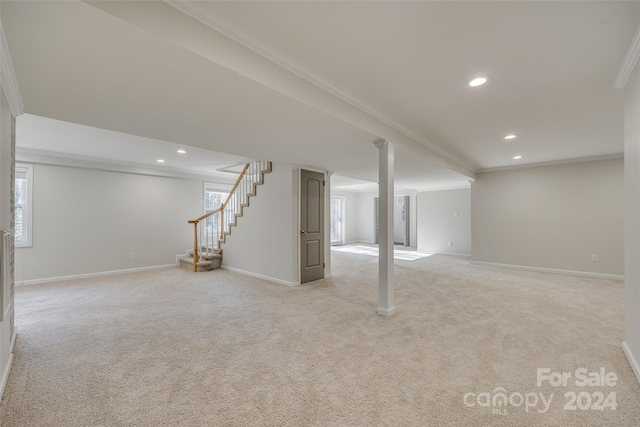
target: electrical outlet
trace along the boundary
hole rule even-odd
[[[135,260],[136,258],[136,254],[135,252],[131,252],[130,255],[130,260]]]
[[[594,263],[598,263],[599,261],[599,255],[597,254],[593,254],[591,260]]]

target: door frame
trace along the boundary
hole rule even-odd
[[[317,168],[309,167],[297,167],[294,171],[294,189],[297,199],[295,206],[297,210],[296,221],[293,225],[295,233],[295,250],[297,254],[297,262],[293,269],[297,272],[293,277],[297,277],[297,284],[301,284],[301,253],[300,249],[301,245],[300,227],[301,221],[301,188],[300,184],[301,180],[301,173],[302,169],[323,174],[325,182],[324,195],[324,237],[325,241],[324,250],[324,260],[325,264],[324,273],[324,278],[331,278],[331,245],[325,242],[330,242],[330,215],[331,179],[332,172],[322,170]]]
[[[409,209],[405,211],[406,216],[404,217],[409,220],[405,222],[405,243],[408,242],[410,247],[417,247],[417,221],[418,217],[417,212],[417,192],[405,191],[398,194],[394,194],[394,210],[395,208],[395,197],[409,198]],[[379,196],[374,196],[374,210],[373,215],[374,221],[374,244],[379,244],[379,227],[378,204]],[[411,245],[412,241],[411,236],[414,235],[415,245]]]
[[[329,245],[338,245],[346,243],[345,232],[345,217],[346,211],[345,207],[346,197],[339,195],[330,195],[330,202],[333,198],[340,199],[340,233],[341,241],[330,241]],[[329,223],[331,227],[331,217]],[[330,211],[331,214],[331,208]],[[331,238],[331,232],[330,235]]]

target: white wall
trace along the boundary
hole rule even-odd
[[[10,179],[13,160],[11,153],[12,141],[12,118],[9,106],[4,90],[0,88],[0,199],[0,230],[6,230],[10,228],[11,222],[11,192],[10,188],[11,178]],[[12,358],[12,340],[11,319],[13,315],[13,299],[11,298],[10,283],[3,283],[0,281],[4,287],[5,297],[9,299],[8,304],[8,310],[4,313],[4,317],[0,324],[0,399],[1,397],[11,368]],[[5,310],[2,306],[0,309]]]
[[[288,166],[274,163],[272,172],[265,175],[265,183],[257,188],[257,196],[250,199],[250,207],[244,209],[244,215],[238,219],[238,227],[232,227],[232,232],[223,246],[223,265],[227,267],[270,279],[288,285],[293,285],[298,282],[297,217],[298,206],[297,171]]]
[[[449,190],[422,192],[417,194],[418,212],[418,251],[430,253],[451,253],[467,255],[471,254],[471,189],[459,189],[457,190]],[[449,246],[448,242],[452,242],[452,246]]]
[[[186,222],[202,214],[203,181],[61,166],[50,164],[34,164],[33,207],[33,247],[16,249],[16,281],[27,281],[172,264],[178,255],[193,246],[193,230]],[[136,252],[136,259],[130,260],[130,252]]]
[[[610,159],[558,165],[533,167],[482,173],[478,173],[471,190],[472,202],[472,259],[476,261],[620,276],[624,274],[624,192],[623,159]],[[599,263],[592,263],[592,254],[599,255]]]
[[[357,230],[357,241],[365,243],[369,243],[373,244],[375,239],[374,220],[374,199],[379,196],[377,192],[364,192],[358,193],[357,200],[358,211]],[[412,190],[396,190],[394,196],[394,204],[401,196],[410,195],[410,220],[411,224],[410,239],[410,246],[416,247],[417,243],[417,202],[416,200],[417,192]],[[394,218],[394,226],[396,225]]]
[[[625,158],[624,162],[625,170],[625,250],[625,340],[623,347],[638,379],[640,382],[640,255],[640,65],[636,65],[635,69],[625,88],[626,95],[625,110]]]
[[[359,193],[357,202],[358,206],[357,237],[357,241],[367,243],[373,244],[375,239],[374,220],[374,200],[378,195],[377,191],[374,193],[371,192],[367,193]]]
[[[344,203],[344,243],[350,243],[357,242],[359,239],[358,235],[359,201],[358,193],[332,190],[331,192],[331,196],[338,196],[343,197]]]

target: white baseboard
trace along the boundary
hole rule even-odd
[[[389,309],[385,309],[380,307],[378,308],[377,313],[382,316],[389,316],[393,315],[396,311],[396,310],[395,306]]]
[[[9,359],[7,365],[3,369],[2,376],[0,379],[0,401],[1,401],[7,384],[11,369],[13,361],[14,355],[14,350],[17,334],[17,328],[14,327],[14,333],[11,338]]]
[[[163,265],[153,266],[111,271],[92,273],[46,278],[40,279],[34,279],[14,282],[16,286],[33,285],[63,281],[86,278],[90,278],[115,275],[131,273],[154,270],[170,268],[175,268],[177,264],[167,264]]]
[[[13,352],[11,352],[9,356],[9,359],[7,364],[3,369],[2,376],[0,379],[0,400],[1,400],[5,390],[8,380],[14,357]]]
[[[433,255],[441,255],[454,256],[458,256],[468,258],[472,257],[471,256],[471,254],[460,253],[442,252],[430,252],[418,251],[421,253],[429,253]]]
[[[252,277],[261,279],[273,282],[279,284],[292,287],[297,286],[301,283],[298,282],[290,282],[268,276],[263,275],[256,273],[250,272],[232,267],[227,266],[225,265],[221,265],[221,269],[230,271],[238,273]]]
[[[628,346],[626,342],[627,341],[623,341],[622,346],[623,351],[628,361],[631,366],[634,373],[638,382],[640,383],[640,365],[639,365],[637,360],[634,356],[631,350]]]
[[[608,274],[587,272],[576,271],[556,269],[537,267],[515,265],[486,262],[480,261],[471,261],[472,264],[482,265],[503,267],[507,268],[531,271],[540,272],[569,275],[590,277],[623,281],[625,276]]]
[[[17,326],[16,328],[14,324],[14,332],[11,339],[10,352],[13,353],[17,336]]]

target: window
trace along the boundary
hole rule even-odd
[[[205,183],[204,208],[204,212],[205,214],[219,208],[227,198],[229,194],[228,190],[226,191],[217,185],[210,183]],[[220,230],[220,215],[214,215],[205,219],[206,223],[206,229],[209,234],[213,230]]]
[[[330,211],[331,217],[330,222],[330,226],[331,244],[340,244],[344,243],[343,234],[344,222],[343,224],[344,208],[344,197],[331,196],[331,206]]]
[[[32,207],[33,185],[33,165],[21,164],[16,164],[15,173],[14,211],[15,225],[15,231],[14,238],[16,247],[28,247],[32,245]]]
[[[213,210],[219,208],[226,199],[228,197],[228,193],[210,190],[208,188],[205,192],[205,204],[204,202],[205,209],[205,213],[211,212]]]

